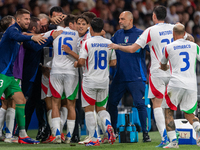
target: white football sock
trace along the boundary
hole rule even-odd
[[[111,125],[110,117],[109,113],[105,110],[100,111],[98,112],[98,116],[101,118],[104,130],[106,131],[107,130],[107,126],[110,125]]]
[[[177,138],[176,136],[176,133],[174,129],[173,131],[169,131],[167,132],[170,142],[173,142],[171,141]]]
[[[60,119],[61,117],[60,126],[60,132],[63,133],[63,128],[65,123],[67,119],[68,111],[66,107],[61,107],[60,110]]]
[[[60,135],[60,117],[55,117],[57,118],[52,118],[52,135],[55,136]]]
[[[94,116],[94,112],[86,112],[85,115],[86,126],[89,132],[89,136],[92,137],[92,141],[96,141],[98,137],[96,129],[97,124],[96,120]]]
[[[193,127],[196,132],[200,131],[200,123],[197,121],[195,121],[195,123],[194,121],[192,125]]]
[[[11,138],[12,136],[13,129],[14,127],[15,113],[15,109],[11,108],[8,108],[6,112],[6,129],[7,127],[6,132],[6,138]]]
[[[161,136],[162,140],[164,140],[163,134],[165,129],[166,129],[165,122],[165,120],[163,112],[161,107],[160,107],[153,109],[154,111],[154,116],[156,123],[156,125]]]
[[[75,120],[68,120],[67,118],[67,135],[66,135],[69,140],[72,136],[74,130],[75,124]]]
[[[27,137],[28,136],[25,130],[26,129],[22,129],[20,130],[19,131],[19,136],[23,138],[23,137]]]
[[[0,136],[2,136],[2,131],[4,124],[6,112],[6,110],[2,108],[0,108]]]
[[[52,109],[50,109],[47,113],[48,122],[51,129],[52,129],[52,116],[51,118],[52,114],[51,116],[52,112]]]

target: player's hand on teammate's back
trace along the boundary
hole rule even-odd
[[[41,34],[36,34],[38,35],[33,35],[31,39],[39,44],[40,45],[45,43],[43,42],[46,42],[45,38],[46,39],[48,38],[42,36],[44,35]]]
[[[109,51],[110,50],[115,49],[119,49],[117,44],[111,43],[112,44],[108,44]]]
[[[74,63],[74,67],[77,68],[78,61],[75,61]]]
[[[58,36],[64,31],[62,30],[58,30],[60,31],[54,31],[52,34],[53,39],[54,39]]]
[[[70,50],[69,46],[65,45],[62,45],[62,51],[63,49],[66,53],[70,53],[71,49]]]

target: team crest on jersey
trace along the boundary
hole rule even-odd
[[[126,42],[124,43],[128,43],[129,37],[130,36],[126,36],[124,40]]]

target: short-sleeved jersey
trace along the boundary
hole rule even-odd
[[[174,25],[165,23],[160,23],[146,29],[136,42],[139,45],[143,48],[147,45],[149,45],[150,50],[151,62],[150,73],[155,76],[158,77],[166,77],[170,75],[171,74],[167,74],[164,72],[159,72],[158,69],[160,66],[160,62],[162,58],[165,46],[170,43],[173,42],[173,29]]]
[[[68,27],[65,28],[58,26],[57,30],[63,30],[62,34],[57,37],[53,42],[53,56],[52,65],[51,74],[69,74],[78,75],[78,69],[74,67],[75,58],[74,58],[67,53],[62,50],[62,45],[64,44],[68,46],[69,46],[70,49],[76,53],[77,53],[77,48],[78,32],[74,30],[72,30]]]
[[[84,42],[85,41],[91,37],[91,35],[89,29],[88,29],[86,33],[82,36],[78,38],[77,45],[77,49],[78,55],[80,52],[81,47]]]
[[[178,87],[193,90],[197,91],[196,71],[196,57],[199,61],[200,59],[199,50],[199,46],[196,44],[187,40],[181,39],[179,39],[166,46],[164,51],[164,55],[161,61],[162,64],[166,64],[169,60],[171,75],[171,77],[169,82],[169,86]]]
[[[101,36],[95,36],[88,39],[83,43],[79,56],[79,58],[83,58],[86,59],[84,72],[83,75],[83,86],[89,87],[92,88],[108,88],[109,82],[109,61],[112,60],[116,59],[116,56],[115,51],[111,50],[109,50],[108,45],[108,44],[112,43],[110,40],[106,39]]]

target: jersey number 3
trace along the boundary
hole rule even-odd
[[[180,52],[179,56],[180,55],[184,55],[185,57],[184,59],[183,57],[183,62],[187,63],[185,64],[187,65],[183,68],[180,68],[180,69],[182,72],[188,70],[190,66],[189,59],[189,54],[186,52]]]
[[[103,70],[104,69],[107,67],[107,52],[104,50],[97,51],[97,49],[94,53],[94,62],[95,60],[94,65],[94,69],[98,69],[96,68],[98,67]]]

